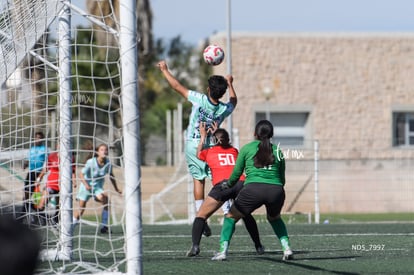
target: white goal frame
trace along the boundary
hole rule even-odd
[[[143,274],[142,253],[141,183],[139,106],[138,101],[138,50],[136,0],[120,0],[119,31],[115,30],[73,5],[70,0],[47,0],[36,2],[29,2],[34,6],[26,8],[34,14],[31,20],[40,25],[35,27],[36,33],[16,29],[12,26],[10,30],[14,37],[8,36],[6,41],[0,48],[0,84],[4,83],[17,68],[27,54],[33,55],[58,73],[59,91],[59,134],[60,206],[61,219],[59,224],[60,228],[59,245],[54,254],[55,260],[71,261],[73,256],[73,232],[72,219],[73,215],[72,164],[72,148],[71,144],[72,130],[72,120],[71,105],[72,95],[71,46],[72,37],[71,30],[71,12],[76,12],[118,38],[119,47],[121,80],[121,103],[123,145],[128,150],[123,150],[123,171],[125,184],[124,188],[125,230],[125,241],[126,269],[128,274]],[[58,19],[58,68],[31,50],[36,42],[43,34],[54,19]],[[21,47],[25,45],[25,52],[19,56],[6,55],[6,50]],[[1,30],[0,36],[6,37],[8,33]],[[43,13],[37,21],[36,12]],[[17,6],[25,5],[21,3]]]

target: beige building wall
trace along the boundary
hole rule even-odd
[[[326,153],[322,152],[321,158],[336,159],[363,157],[358,152],[360,148],[371,149],[369,157],[387,158],[391,151],[398,150],[398,154],[407,155],[412,154],[412,149],[404,150],[392,147],[392,112],[396,110],[414,111],[414,34],[335,34],[325,33],[307,34],[303,33],[285,34],[280,33],[268,34],[232,33],[232,72],[239,102],[233,116],[233,127],[239,129],[241,145],[249,141],[255,124],[254,112],[268,108],[272,111],[309,111],[309,123],[306,138],[310,140],[318,139],[323,147],[332,148]],[[210,42],[222,46],[227,54],[225,32],[211,37]],[[226,59],[222,64],[214,68],[215,74],[227,74]],[[263,93],[264,89],[270,89],[273,93],[267,104]],[[332,150],[344,147],[348,150]]]
[[[232,33],[232,72],[238,97],[238,105],[232,117],[233,127],[239,131],[240,147],[252,140],[256,112],[308,112],[304,146],[292,148],[303,154],[300,159],[295,158],[292,149],[284,154],[288,156],[287,169],[286,200],[284,211],[315,212],[315,172],[313,159],[315,155],[313,149],[315,139],[319,142],[318,178],[319,206],[322,213],[341,212],[414,212],[414,146],[393,146],[393,111],[414,112],[414,34],[360,33],[335,34],[331,33],[261,33]],[[210,38],[210,43],[221,45],[227,54],[226,33],[220,33]],[[223,64],[214,67],[214,74],[227,74],[226,59]],[[273,93],[266,102],[264,90],[269,90]]]

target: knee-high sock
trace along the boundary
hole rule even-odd
[[[193,245],[195,245],[199,246],[204,228],[205,222],[206,222],[205,219],[204,219],[200,217],[196,217],[193,223],[192,230],[192,241]]]
[[[285,224],[282,219],[283,218],[277,218],[279,219],[270,222],[274,232],[279,239],[281,243],[283,250],[284,250],[290,246],[289,241],[289,239],[287,231]]]
[[[261,244],[257,224],[253,216],[249,214],[243,218],[244,223],[246,228],[249,233],[250,236],[254,243],[256,248],[260,246],[261,246]]]
[[[236,222],[233,218],[224,217],[224,219],[221,233],[220,242],[225,241],[231,242],[230,241],[235,230],[235,226]]]
[[[226,217],[224,217],[220,240],[220,252],[225,252],[226,254],[230,243],[230,241],[235,230],[235,226],[236,222],[234,219]]]
[[[195,200],[195,204],[196,212],[198,212],[201,206],[204,201],[203,199],[201,200]]]

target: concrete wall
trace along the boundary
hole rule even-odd
[[[414,38],[414,34],[323,34],[312,34],[298,33],[292,34],[272,33],[268,34],[233,33],[232,46],[232,70],[239,103],[233,115],[233,126],[239,130],[241,139],[248,137],[243,143],[249,142],[255,124],[253,111],[262,110],[267,106],[263,90],[269,87],[273,92],[268,104],[271,111],[310,111],[310,124],[306,138],[319,140],[329,148],[342,148],[346,145],[349,150],[343,150],[341,156],[337,151],[326,152],[320,157],[329,159],[334,158],[339,159],[361,157],[348,152],[362,148],[372,148],[375,152],[374,156],[371,152],[370,157],[386,158],[391,152],[399,149],[392,148],[392,110],[414,111]],[[220,44],[226,51],[226,34],[220,33],[210,38],[211,43]],[[213,69],[216,74],[226,74],[226,61]],[[412,148],[399,154],[412,156]]]

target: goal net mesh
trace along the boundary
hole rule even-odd
[[[79,202],[74,199],[81,183],[79,176],[86,160],[98,145],[105,144],[109,147],[109,156],[119,188],[124,192],[122,126],[120,88],[121,78],[119,44],[117,37],[119,10],[111,4],[119,1],[89,1],[87,8],[86,1],[75,0],[70,3],[54,0],[3,0],[0,4],[0,197],[0,215],[12,215],[38,232],[42,237],[42,249],[37,273],[46,274],[85,274],[107,272],[112,274],[125,271],[125,219],[123,195],[117,193],[107,177],[104,187],[109,199],[109,232],[105,234],[100,233],[103,205],[92,199],[88,201],[86,210],[79,224],[73,231],[73,259],[68,261],[59,256],[61,228],[58,221],[59,213],[51,204],[50,196],[44,210],[40,211],[31,206],[27,209],[24,205],[30,205],[34,202],[32,194],[25,196],[24,188],[29,169],[25,165],[30,149],[34,144],[35,133],[41,132],[45,135],[44,142],[49,153],[56,152],[60,140],[59,127],[59,115],[61,111],[59,105],[59,28],[57,20],[65,4],[70,7],[71,25],[71,96],[70,103],[71,117],[71,149],[76,169],[76,185],[73,189],[73,212],[79,211]],[[41,190],[45,188],[48,173],[40,183]]]

